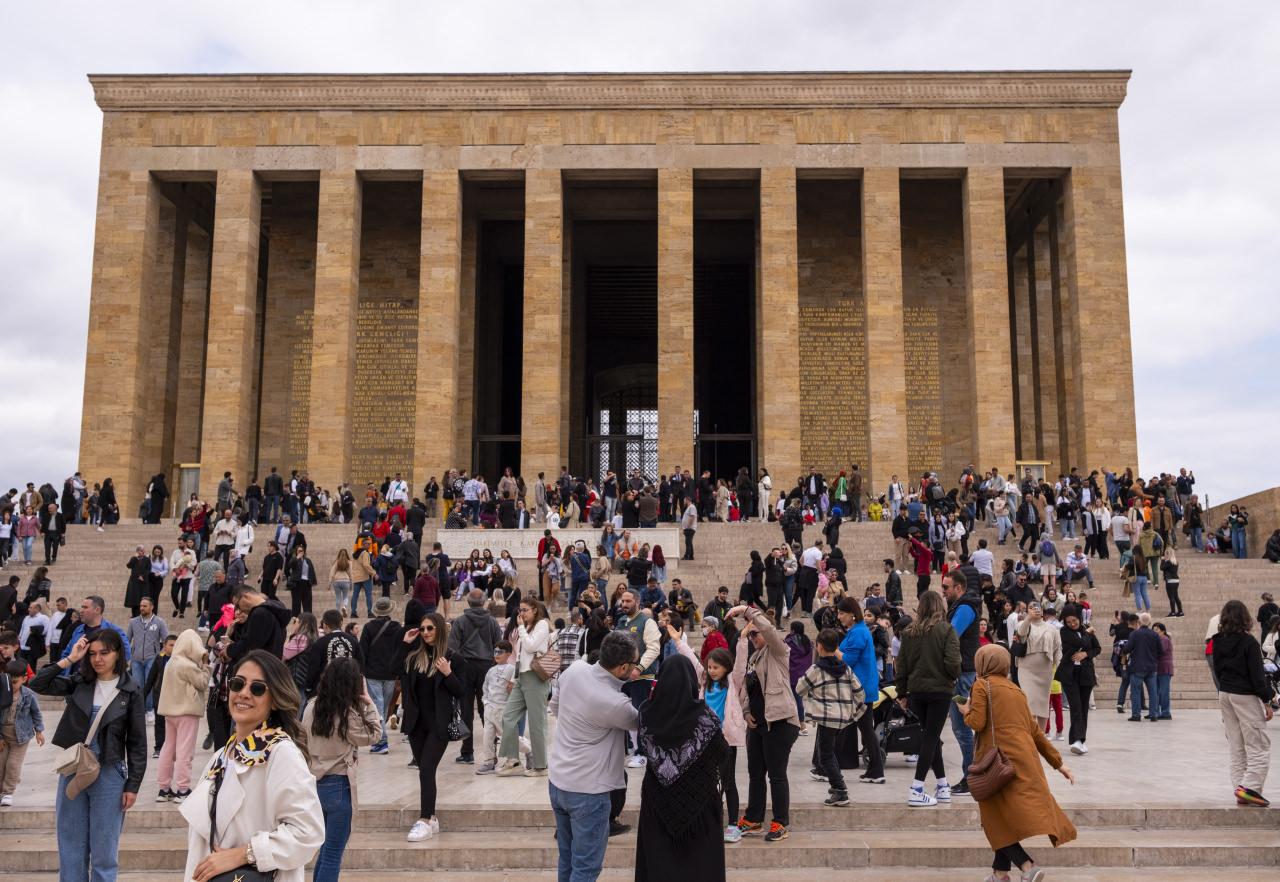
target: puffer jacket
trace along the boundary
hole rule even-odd
[[[194,630],[188,630],[180,634],[166,668],[156,712],[165,717],[190,716],[204,716],[209,685],[209,670],[204,664],[205,653],[198,633]]]

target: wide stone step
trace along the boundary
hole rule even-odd
[[[763,870],[803,867],[843,870],[864,867],[981,867],[989,864],[991,851],[981,830],[930,830],[925,836],[917,829],[852,832],[834,838],[830,832],[795,829],[785,841],[770,844],[753,835],[726,849],[726,862],[731,868]],[[1199,867],[1210,873],[1222,867],[1273,867],[1280,863],[1280,838],[1254,829],[1160,830],[1085,827],[1076,842],[1055,850],[1029,842],[1043,866],[1065,867]],[[403,831],[353,833],[342,863],[351,870],[500,870],[508,868],[550,869],[556,866],[557,850],[551,830],[508,832],[498,835],[493,830],[474,833],[447,832],[423,843],[406,843]],[[186,832],[148,831],[142,834],[126,832],[121,839],[120,866],[123,870],[180,870],[185,864]],[[53,834],[27,831],[7,839],[5,852],[0,857],[0,870],[16,873],[56,870],[58,857]],[[634,865],[635,835],[630,834],[610,839],[604,865],[615,869]]]
[[[487,871],[459,871],[450,869],[386,870],[349,870],[344,866],[341,876],[343,882],[406,882],[424,877],[446,879],[450,882],[557,882],[557,872],[553,869],[540,870],[506,869]],[[1051,882],[1147,882],[1152,879],[1167,882],[1206,882],[1206,870],[1201,867],[1086,867],[1082,868],[1054,868]],[[989,859],[977,868],[912,868],[908,876],[913,882],[951,882],[985,872]],[[840,882],[897,882],[898,876],[890,876],[879,866],[842,870],[839,875]],[[1234,882],[1275,882],[1275,869],[1266,867],[1231,867],[1230,878]],[[822,877],[811,868],[796,869],[771,869],[767,875],[768,882],[814,882]],[[117,876],[119,882],[173,882],[174,874],[143,871],[124,871]],[[602,882],[632,882],[635,872],[629,868],[606,868],[598,878]],[[727,870],[727,882],[760,882],[763,874],[755,868]],[[58,882],[57,873],[29,873],[22,877],[27,882]],[[1032,849],[1033,857],[1040,857],[1045,848]]]

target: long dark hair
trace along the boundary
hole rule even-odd
[[[363,678],[359,664],[354,658],[336,658],[327,663],[319,682],[310,734],[326,738],[336,735],[339,740],[347,741],[350,712],[358,708],[363,689]]]
[[[306,736],[300,724],[299,715],[301,696],[290,671],[280,658],[264,650],[252,650],[239,660],[228,672],[228,677],[236,675],[245,664],[251,662],[259,665],[267,685],[272,707],[266,723],[285,732],[309,761],[309,755],[306,745]]]

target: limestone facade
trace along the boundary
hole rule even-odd
[[[575,220],[566,188],[618,179],[657,194],[639,214],[614,199],[618,217],[656,223],[658,456],[662,467],[699,462],[695,365],[695,226],[723,208],[719,187],[727,181],[747,187],[756,235],[753,293],[751,376],[753,460],[785,485],[811,464],[830,474],[858,463],[871,489],[929,468],[951,476],[966,464],[1012,470],[1015,459],[1047,459],[1054,469],[1137,466],[1117,118],[1129,75],[1122,70],[1093,72],[832,74],[91,76],[104,118],[80,467],[92,481],[111,475],[126,514],[135,509],[150,474],[197,461],[207,495],[228,470],[240,486],[270,467],[306,469],[324,487],[403,471],[415,486],[476,454],[490,315],[477,312],[482,286],[521,285],[518,314],[520,367],[486,383],[519,387],[519,435],[503,436],[527,479],[574,461],[590,404],[581,400],[581,297],[572,274]],[[520,222],[523,241],[508,249],[487,225]],[[175,186],[205,193],[205,205],[173,197]],[[493,276],[497,250],[514,276]]]

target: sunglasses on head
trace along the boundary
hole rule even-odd
[[[233,676],[228,679],[228,688],[230,692],[236,693],[244,691],[247,685],[250,694],[254,697],[263,697],[268,691],[268,685],[262,681],[247,681],[243,676]]]

